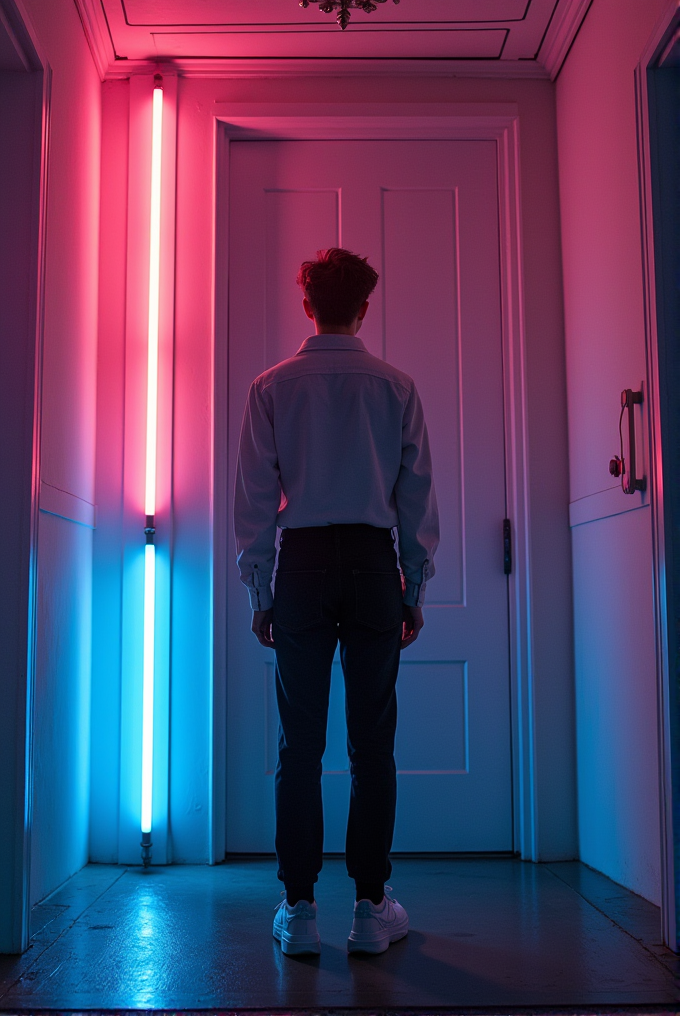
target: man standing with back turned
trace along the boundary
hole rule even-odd
[[[342,248],[330,248],[301,266],[297,280],[304,293],[304,310],[317,328],[294,356],[263,372],[250,386],[240,438],[234,509],[237,562],[253,608],[252,629],[261,644],[276,652],[276,691],[279,714],[279,751],[275,782],[277,876],[284,883],[286,897],[277,908],[273,932],[286,954],[319,953],[314,884],[322,867],[323,823],[321,784],[332,662],[338,641],[345,684],[351,792],[346,842],[347,871],[356,884],[353,925],[348,940],[348,951],[379,953],[408,933],[408,918],[403,906],[383,893],[392,869],[390,858],[396,807],[396,767],[393,755],[397,715],[396,684],[400,650],[414,642],[423,626],[422,606],[426,581],[434,575],[433,557],[440,537],[427,431],[416,385],[408,375],[369,353],[357,334],[379,276],[366,260]],[[274,594],[271,590],[277,525],[282,528]],[[398,529],[399,571],[393,533]]]

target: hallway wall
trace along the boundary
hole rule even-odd
[[[656,903],[660,903],[660,844],[655,663],[652,591],[651,516],[646,495],[625,496],[607,471],[609,459],[619,451],[618,421],[622,388],[639,389],[646,373],[635,112],[634,69],[666,0],[595,0],[556,84],[565,303],[571,502],[573,559],[580,857],[583,861]],[[640,447],[647,460],[646,427]]]
[[[52,69],[52,99],[49,153],[46,246],[41,489],[38,546],[38,638],[35,707],[35,770],[31,873],[31,903],[39,901],[88,861],[89,807],[92,525],[94,510],[94,456],[97,331],[97,294],[101,105],[101,86],[74,4],[69,0],[26,0],[24,5]]]

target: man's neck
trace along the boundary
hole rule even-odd
[[[315,322],[316,332],[317,335],[331,334],[336,335],[340,334],[353,336],[356,335],[357,329],[354,325],[348,326],[339,326],[321,325]]]

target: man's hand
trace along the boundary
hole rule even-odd
[[[399,649],[403,649],[414,642],[417,638],[424,624],[422,608],[403,604],[403,633]]]
[[[274,648],[274,644],[271,631],[271,627],[273,619],[273,608],[259,611],[254,609],[251,629],[262,646],[270,648]]]
[[[403,632],[400,649],[405,648],[416,640],[424,624],[422,608],[403,605]],[[271,632],[271,628],[273,617],[273,609],[262,611],[253,611],[252,630],[262,646],[273,649],[274,644]]]

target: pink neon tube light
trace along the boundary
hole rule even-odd
[[[153,92],[150,206],[149,287],[147,371],[146,443],[145,492],[146,538],[144,568],[143,658],[142,755],[142,795],[141,806],[142,856],[144,866],[149,866],[151,858],[152,799],[153,795],[153,732],[155,648],[155,607],[156,561],[154,539],[155,531],[157,438],[158,398],[158,354],[159,342],[161,189],[163,101],[162,78],[157,74]]]

